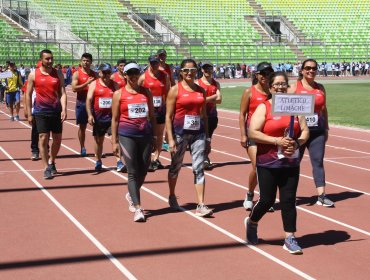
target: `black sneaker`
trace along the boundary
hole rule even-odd
[[[156,161],[151,161],[151,162],[148,168],[148,172],[153,172],[157,170],[158,169],[158,165]]]
[[[157,168],[160,169],[164,169],[165,168],[159,160],[159,159],[156,160]]]
[[[206,158],[206,159],[203,164],[204,170],[208,170],[208,171],[213,169],[213,165],[210,161],[209,158]]]
[[[250,219],[248,216],[244,221],[244,222],[246,229],[246,240],[249,244],[256,245],[258,244],[258,237],[257,232],[258,224],[252,223],[251,224]]]
[[[35,152],[33,153],[32,154],[31,159],[32,161],[36,161],[39,160],[39,153]]]
[[[334,207],[334,202],[327,198],[325,194],[320,194],[322,195],[318,196],[318,200],[316,204],[319,205],[326,207]]]
[[[44,179],[48,180],[53,178],[53,175],[51,170],[50,167],[47,167],[44,172]]]
[[[52,175],[58,174],[57,173],[57,172],[56,168],[55,163],[51,163],[50,165],[49,163],[49,167],[51,171]]]

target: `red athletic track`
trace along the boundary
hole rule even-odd
[[[68,91],[69,120],[64,124],[63,145],[56,163],[60,174],[52,180],[46,182],[42,177],[42,163],[30,161],[30,131],[25,122],[10,122],[4,105],[0,105],[0,178],[1,234],[0,279],[240,279],[292,279],[303,278],[330,279],[367,279],[370,272],[369,174],[370,170],[370,131],[332,127],[326,153],[327,192],[336,203],[336,208],[328,209],[315,205],[316,193],[311,176],[311,168],[307,157],[303,159],[298,194],[298,237],[305,254],[294,257],[282,249],[283,235],[280,211],[269,213],[260,221],[259,236],[263,241],[257,247],[244,245],[245,233],[243,221],[247,214],[242,205],[246,192],[246,184],[250,166],[246,153],[239,144],[239,133],[236,113],[221,111],[218,127],[213,138],[213,150],[210,158],[217,166],[214,170],[206,173],[206,204],[215,209],[214,218],[202,219],[194,217],[195,193],[191,168],[183,168],[178,181],[177,192],[180,204],[191,211],[184,213],[171,213],[167,203],[167,170],[160,170],[148,175],[142,191],[142,203],[148,215],[147,223],[141,224],[133,223],[133,214],[128,211],[124,195],[127,191],[125,175],[110,171],[98,174],[94,172],[94,158],[82,158],[75,154],[79,151],[74,115],[74,94]],[[93,155],[93,138],[88,131],[87,144],[88,152]],[[113,169],[115,162],[111,155],[102,162]],[[163,164],[169,164],[169,154],[163,151],[161,159]],[[107,138],[103,148],[109,154],[112,148]],[[184,162],[188,164],[191,158],[187,155]],[[58,208],[51,199],[61,203]]]

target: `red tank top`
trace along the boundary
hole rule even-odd
[[[125,86],[126,84],[126,80],[122,77],[121,76],[117,70],[117,72],[113,74],[114,78],[113,80],[117,83],[119,88],[121,88]]]
[[[34,87],[36,94],[34,105],[34,114],[45,113],[57,113],[61,112],[61,106],[59,94],[60,86],[60,80],[56,69],[52,69],[51,74],[43,74],[39,68],[35,68],[35,74]]]
[[[159,75],[158,78],[152,77],[149,72],[149,70],[148,70],[144,72],[145,77],[143,86],[148,89],[149,89],[152,94],[153,98],[155,96],[166,98],[166,76],[168,76],[161,71],[159,71]]]
[[[149,112],[148,105],[149,100],[147,96],[146,90],[142,87],[139,92],[134,94],[127,91],[124,86],[121,90],[120,103],[120,115],[118,131],[119,135],[133,137],[144,137],[152,135],[152,127],[149,121],[148,116]]]
[[[96,74],[91,69],[88,75],[84,72],[83,72],[81,67],[79,67],[78,70],[78,85],[85,84],[89,77],[91,77],[96,78]],[[85,87],[77,92],[77,101],[80,102],[85,103],[89,86],[85,86]]]
[[[295,158],[287,158],[279,159],[277,155],[278,151],[278,147],[274,145],[257,143],[257,155],[256,162],[257,166],[272,168],[289,167],[299,166],[299,157]],[[271,113],[271,105],[269,101],[265,101],[264,103],[266,107],[265,120],[264,125],[261,130],[264,134],[275,137],[282,137],[287,134],[290,124],[290,116],[273,116]],[[296,139],[298,138],[301,132],[298,118],[296,117],[294,120],[294,134],[293,138]]]
[[[204,95],[199,85],[196,85],[196,90],[192,92],[186,90],[180,81],[178,84],[178,93],[176,98],[175,109],[175,113],[173,123],[175,133],[180,135],[184,133],[183,132],[195,134],[199,133],[204,132],[204,126],[203,121],[201,117],[201,113],[205,100]]]
[[[267,94],[264,93],[259,91],[255,86],[252,86],[251,89],[251,96],[250,96],[247,120],[248,125],[252,116],[259,104],[263,103],[265,100],[266,102]]]
[[[312,90],[308,90],[304,88],[301,80],[298,80],[297,83],[296,93],[299,94],[311,94],[315,95],[315,103],[314,112],[315,114],[311,116],[306,116],[306,119],[308,127],[312,130],[313,129],[317,129],[322,130],[326,128],[325,125],[326,122],[325,117],[323,114],[323,110],[324,110],[326,105],[325,102],[325,97],[324,93],[319,87],[317,83],[314,84],[314,88]]]
[[[105,86],[101,83],[100,79],[97,79],[95,89],[93,95],[93,106],[94,116],[97,121],[103,122],[107,122],[111,121],[112,113],[111,106],[112,108],[112,102],[113,94],[115,90],[113,82],[110,86]]]
[[[218,89],[216,81],[213,78],[210,84],[205,84],[201,78],[197,80],[199,84],[206,92],[206,97],[212,96],[216,94]],[[216,104],[212,102],[208,102],[210,103],[206,103],[206,107],[207,115],[210,117],[216,117],[217,115]]]

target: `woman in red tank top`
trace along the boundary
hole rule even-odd
[[[257,184],[256,165],[256,160],[257,146],[253,141],[249,141],[247,134],[247,128],[251,118],[257,106],[265,101],[269,93],[268,77],[274,71],[270,63],[262,62],[257,65],[257,70],[251,87],[244,90],[241,100],[239,118],[239,122],[241,137],[241,146],[246,149],[251,162],[252,168],[249,174],[248,187],[248,192],[244,201],[243,205],[245,209],[250,210],[252,209],[253,205],[254,190]]]
[[[154,112],[157,122],[156,131],[154,131],[154,134],[157,138],[156,149],[152,157],[150,165],[148,171],[153,172],[158,169],[163,169],[164,167],[159,159],[160,154],[162,150],[163,138],[163,134],[165,126],[165,119],[166,99],[168,92],[170,88],[170,83],[169,76],[164,72],[159,70],[160,65],[160,61],[158,57],[153,55],[148,58],[149,66],[147,70],[141,75],[139,79],[138,84],[146,88],[151,92],[153,99]]]
[[[186,59],[181,62],[180,82],[171,88],[168,95],[166,105],[166,127],[171,155],[171,163],[168,175],[169,193],[169,204],[172,209],[179,211],[185,210],[179,206],[175,194],[175,189],[179,171],[182,165],[184,155],[187,147],[190,145],[195,186],[197,196],[198,204],[195,214],[203,217],[212,215],[213,211],[204,204],[204,198],[205,182],[204,175],[205,143],[208,136],[208,128],[206,108],[206,93],[204,89],[195,83],[197,71],[197,65],[195,61],[191,59]]]
[[[315,104],[314,115],[310,116],[306,116],[307,123],[310,131],[310,137],[306,144],[301,147],[301,160],[302,158],[306,147],[308,148],[309,154],[313,171],[313,176],[318,195],[317,204],[327,207],[333,207],[335,203],[326,196],[325,189],[326,184],[325,179],[324,161],[325,145],[328,138],[329,125],[328,122],[328,114],[326,104],[326,93],[323,85],[315,82],[318,66],[317,62],[313,59],[307,59],[302,64],[302,68],[299,74],[299,77],[297,82],[293,84],[289,90],[290,93],[307,94],[315,94]]]
[[[308,138],[309,133],[304,116],[295,118],[294,125],[294,135],[291,139],[287,130],[290,126],[290,116],[278,116],[272,115],[272,104],[270,95],[268,100],[258,106],[252,117],[249,128],[248,135],[250,138],[257,142],[258,147],[256,164],[260,193],[260,197],[249,216],[245,219],[247,241],[252,244],[256,245],[258,243],[257,228],[258,223],[275,202],[277,189],[279,188],[279,195],[285,236],[284,249],[293,254],[302,254],[302,251],[295,238],[294,234],[296,230],[296,193],[298,185],[299,175],[299,147],[305,143]],[[288,79],[285,73],[281,72],[277,72],[272,74],[269,80],[270,93],[286,93],[288,86]]]

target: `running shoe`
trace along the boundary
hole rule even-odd
[[[128,192],[125,196],[125,197],[128,202],[129,206],[128,208],[130,212],[134,213],[136,211],[136,207],[135,209],[133,202],[129,193]]]
[[[172,210],[181,211],[181,208],[178,203],[177,200],[176,196],[169,196],[168,203],[169,201],[169,205]]]
[[[247,194],[243,204],[243,207],[247,210],[252,210],[253,206],[253,202],[254,194],[253,192],[247,192]]]
[[[20,120],[19,115],[16,115],[15,117],[15,121],[19,121]]]
[[[162,150],[169,152],[169,144],[167,143],[163,143],[162,146]]]
[[[203,164],[204,170],[208,170],[208,171],[213,169],[213,165],[210,161],[209,158],[206,158],[206,159]]]
[[[53,175],[51,170],[49,166],[44,170],[44,179],[48,180],[53,178]]]
[[[126,169],[127,171],[126,167],[120,159],[117,163],[117,169],[116,167],[117,172],[125,172]]]
[[[158,169],[158,165],[156,161],[151,161],[148,168],[148,172],[153,172],[157,170]]]
[[[102,163],[99,159],[97,162],[96,160],[95,171],[101,171],[102,169]]]
[[[207,206],[203,204],[198,204],[196,210],[195,215],[199,216],[200,217],[208,217],[212,215],[213,213],[213,211],[207,207]]]
[[[245,218],[244,222],[246,229],[246,240],[249,244],[256,245],[258,244],[258,237],[257,232],[258,224],[252,223],[250,222],[250,218],[248,217],[246,218]]]
[[[86,157],[87,156],[87,152],[85,147],[84,147],[82,148],[81,149],[81,154],[80,152],[81,157]]]
[[[14,116],[11,116],[10,119],[10,121],[14,121]]]
[[[287,237],[284,242],[283,249],[287,250],[288,252],[292,254],[299,255],[303,254],[301,247],[298,244],[295,237],[292,234],[291,236]]]
[[[49,167],[51,171],[52,175],[53,175],[57,174],[57,170],[54,162],[50,164],[49,163]]]
[[[334,202],[327,198],[325,194],[324,193],[318,196],[318,200],[316,204],[319,205],[326,207],[334,207]]]
[[[34,161],[40,160],[39,159],[39,153],[35,152],[33,152],[31,156],[31,160]]]
[[[158,158],[156,161],[156,162],[158,169],[164,169],[165,168],[162,164]]]
[[[144,222],[146,221],[145,216],[143,211],[144,210],[140,208],[135,210],[134,218],[134,222]]]

